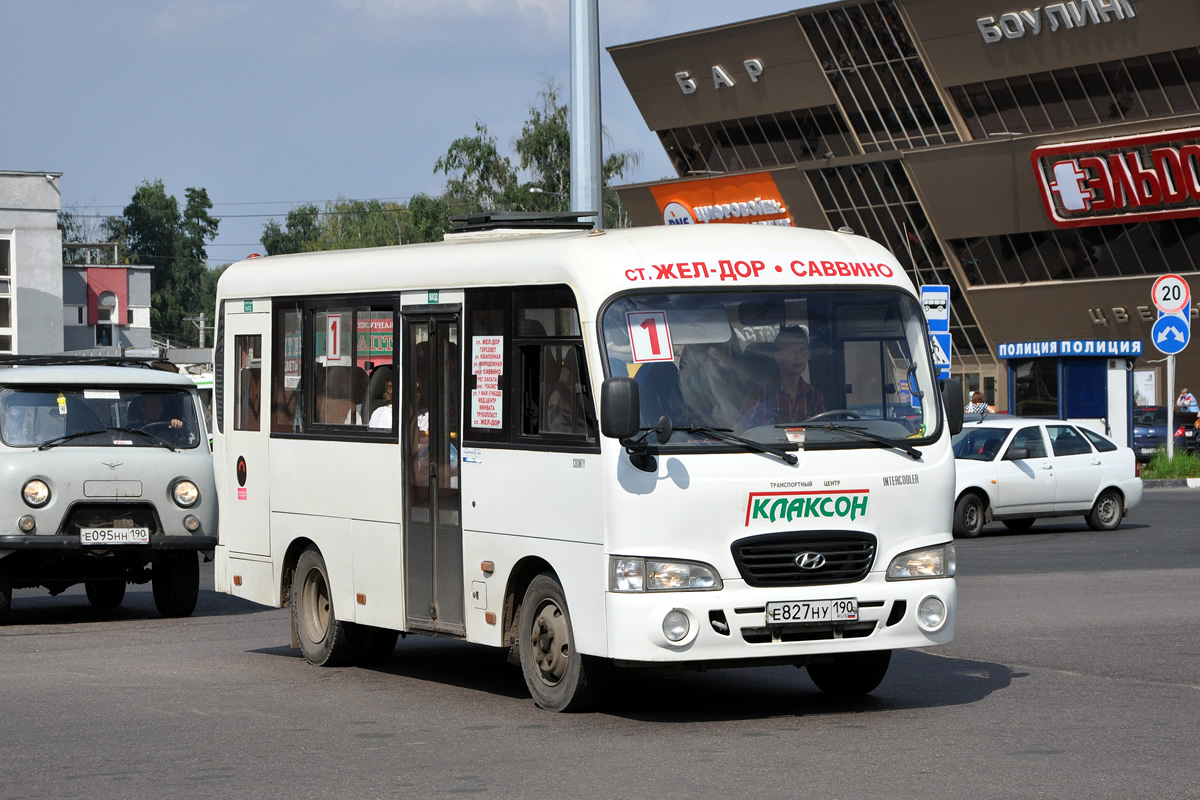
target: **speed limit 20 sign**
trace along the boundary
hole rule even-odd
[[[1153,301],[1157,309],[1165,314],[1175,314],[1190,308],[1190,291],[1188,283],[1180,276],[1176,274],[1168,274],[1162,276],[1155,281],[1152,291]]]

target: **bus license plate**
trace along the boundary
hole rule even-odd
[[[80,528],[80,543],[86,545],[146,544],[150,543],[150,533],[148,528]]]
[[[820,623],[854,621],[858,620],[858,605],[856,597],[843,599],[808,601],[774,602],[767,603],[765,608],[766,624],[771,625],[806,623]]]

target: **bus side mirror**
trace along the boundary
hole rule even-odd
[[[955,435],[962,431],[964,415],[964,400],[961,382],[953,378],[941,380],[941,394],[951,435]]]
[[[601,414],[601,431],[604,436],[621,440],[629,438],[637,434],[640,426],[639,396],[638,383],[631,377],[613,377],[603,381],[600,394]]]

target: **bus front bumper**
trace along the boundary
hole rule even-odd
[[[887,582],[881,573],[872,573],[867,579],[854,584],[762,589],[749,587],[741,580],[727,580],[722,590],[713,591],[606,594],[608,657],[625,666],[728,662],[732,663],[793,661],[802,662],[811,656],[864,651],[915,648],[952,642],[956,619],[957,592],[954,578],[941,578]],[[856,621],[796,623],[777,625],[767,624],[766,604],[773,602],[810,602],[855,598],[858,608]],[[670,641],[663,628],[673,628],[676,636],[681,626],[679,614],[686,616],[687,633],[676,642]],[[929,615],[919,621],[918,609],[934,610],[942,609],[941,622],[930,626]]]

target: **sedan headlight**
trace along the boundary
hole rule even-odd
[[[43,481],[39,479],[33,479],[26,482],[23,488],[22,493],[24,501],[30,506],[34,508],[39,508],[47,504],[50,499],[50,490],[47,484]]]
[[[631,557],[611,556],[610,561],[610,574],[609,585],[610,591],[619,592],[708,590],[720,590],[723,585],[715,569],[709,565],[693,562],[656,560]]]
[[[887,580],[902,580],[953,577],[956,571],[956,557],[954,543],[906,552],[894,558],[889,565],[886,576]]]
[[[176,483],[172,490],[172,495],[175,503],[181,507],[187,508],[192,506],[198,501],[200,494],[198,487],[192,482],[187,480],[181,480]]]

